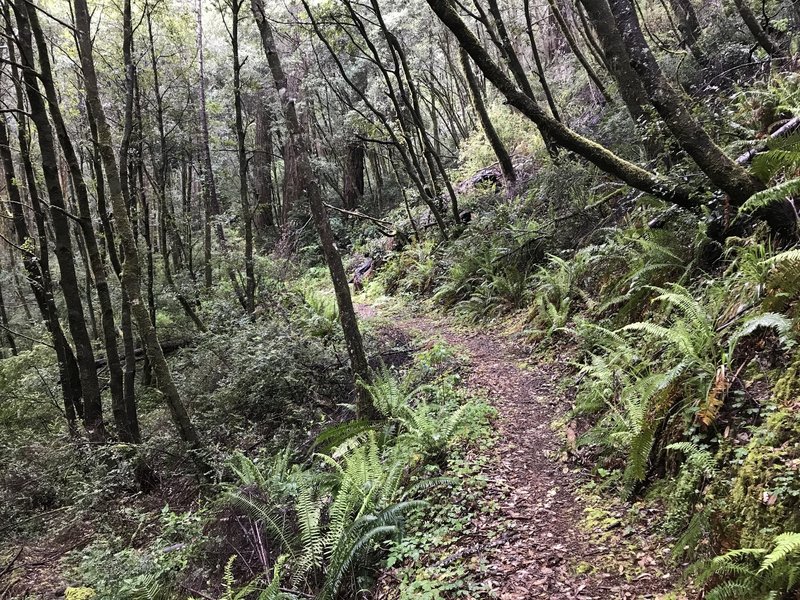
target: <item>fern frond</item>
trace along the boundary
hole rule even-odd
[[[800,249],[792,249],[780,253],[764,261],[768,264],[777,266],[787,263],[795,263],[800,261]]]
[[[750,197],[739,209],[739,213],[750,213],[775,203],[784,201],[791,197],[797,196],[800,192],[800,178],[793,178],[763,191],[757,193]]]
[[[314,447],[318,448],[323,452],[329,452],[346,441],[363,433],[374,428],[373,424],[369,421],[365,420],[351,420],[327,428],[318,435],[314,442]]]
[[[263,524],[278,538],[282,545],[282,549],[288,552],[294,556],[292,545],[284,527],[284,518],[274,507],[243,493],[236,491],[232,491],[227,494],[229,502],[238,507],[255,520]]]
[[[714,587],[706,596],[706,600],[752,600],[754,599],[752,586],[745,583],[741,583],[736,581],[728,581]]]
[[[787,560],[790,555],[794,554],[800,550],[800,533],[790,532],[786,532],[776,537],[774,541],[775,546],[771,552],[766,555],[759,569],[759,574],[771,569],[779,563]]]
[[[747,320],[732,336],[729,341],[729,354],[732,355],[739,341],[761,328],[774,329],[778,335],[780,343],[784,345],[787,349],[791,349],[794,345],[795,341],[791,336],[791,331],[793,324],[791,320],[783,315],[776,313],[765,313]]]
[[[354,564],[371,545],[376,540],[390,537],[396,534],[398,530],[395,526],[390,525],[371,528],[353,542],[347,541],[332,558],[323,588],[319,598],[323,600],[331,600],[336,598],[345,576]]]

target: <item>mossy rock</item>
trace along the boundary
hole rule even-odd
[[[94,589],[86,587],[68,587],[65,592],[65,600],[91,600],[97,597]]]

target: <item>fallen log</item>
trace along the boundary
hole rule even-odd
[[[181,339],[177,340],[168,340],[161,343],[161,347],[165,355],[172,353],[180,349],[188,346],[192,343],[193,339]],[[101,356],[95,360],[95,366],[97,370],[104,368],[107,364],[107,357]],[[136,360],[143,360],[145,356],[145,352],[144,348],[140,347],[134,350],[134,356]],[[120,358],[121,363],[124,363],[125,359],[123,354]]]
[[[747,165],[754,159],[756,155],[763,151],[767,148],[769,141],[781,138],[787,137],[800,128],[800,117],[795,117],[790,119],[780,127],[773,132],[764,140],[753,148],[744,153],[737,158],[736,162],[741,165]]]

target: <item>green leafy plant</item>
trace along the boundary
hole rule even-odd
[[[713,559],[702,578],[705,581],[721,578],[725,580],[713,586],[705,597],[711,600],[778,600],[784,598],[793,598],[800,586],[800,565],[797,561],[797,556],[800,549],[800,533],[787,532],[776,536],[769,548],[746,548],[734,550]]]

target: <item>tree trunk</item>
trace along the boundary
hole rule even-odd
[[[200,142],[202,173],[202,191],[204,203],[205,228],[204,237],[204,277],[206,289],[212,287],[211,238],[212,219],[220,213],[210,153],[208,122],[206,103],[206,93],[204,49],[202,12],[202,0],[198,0],[197,9],[197,40],[199,71],[198,93],[199,97]],[[218,229],[222,226],[217,224]]]
[[[632,119],[638,123],[649,120],[646,109],[649,104],[648,97],[636,73],[631,66],[627,49],[620,33],[616,27],[614,17],[606,0],[580,0],[587,12],[596,33],[606,59],[606,63],[612,76],[617,84],[620,95]]]
[[[123,397],[123,374],[119,354],[113,306],[104,263],[94,229],[88,191],[81,169],[80,162],[71,141],[58,102],[58,96],[53,80],[48,47],[35,10],[28,13],[30,25],[37,45],[39,60],[40,78],[43,84],[48,102],[53,123],[69,169],[79,208],[80,225],[101,311],[101,323],[109,373],[109,385],[112,402],[112,412],[117,430],[121,440],[125,442],[134,442],[131,431],[138,429],[138,424],[132,424],[126,412]]]
[[[611,0],[610,6],[619,30],[628,48],[632,66],[638,75],[652,104],[678,142],[716,187],[727,193],[735,205],[739,205],[762,188],[761,184],[742,167],[724,153],[714,142],[708,133],[694,116],[684,99],[671,85],[661,70],[641,31],[636,13],[631,0]]]
[[[767,53],[771,58],[782,58],[786,56],[785,52],[779,46],[762,27],[746,0],[733,0],[739,14],[753,37],[758,43]]]
[[[339,311],[339,316],[347,347],[357,392],[357,407],[359,416],[369,418],[375,414],[369,396],[360,383],[369,381],[370,375],[368,364],[350,293],[349,283],[339,254],[334,241],[319,185],[313,173],[310,158],[310,148],[299,122],[295,108],[295,101],[291,94],[285,93],[281,96],[289,136],[293,138],[290,143],[301,151],[298,154],[298,165],[303,173],[310,208],[326,262],[329,269]],[[252,8],[261,36],[262,43],[265,51],[276,90],[286,90],[286,78],[276,46],[270,23],[267,21],[262,0],[252,0]]]
[[[2,290],[2,285],[0,285],[0,325],[2,325],[3,332],[3,337],[5,338],[7,346],[10,348],[12,356],[17,356],[18,352],[14,337],[9,328],[9,321]]]
[[[583,53],[574,37],[555,0],[548,0],[551,11],[570,49],[586,72],[589,78],[594,84],[608,103],[612,103],[612,99],[596,72]]]
[[[700,203],[688,188],[665,179],[621,158],[597,143],[582,136],[544,113],[538,105],[519,89],[514,84],[491,58],[486,50],[460,17],[448,0],[427,0],[429,5],[445,25],[449,28],[483,73],[507,99],[509,103],[546,131],[563,147],[576,153],[603,170],[625,182],[630,186],[688,209],[696,209]]]
[[[698,47],[698,42],[702,31],[693,5],[691,0],[669,0],[670,6],[678,21],[678,29],[682,38],[681,45],[689,49],[695,58],[700,62],[706,59]]]
[[[275,226],[273,215],[272,188],[273,184],[272,175],[272,154],[273,150],[272,135],[272,125],[273,121],[267,98],[263,95],[259,97],[256,117],[255,142],[255,149],[253,155],[253,171],[255,200],[253,210],[253,217],[255,233],[262,244],[267,232],[274,230]]]
[[[94,65],[89,11],[85,0],[75,0],[75,20],[80,48],[80,55],[87,100],[97,124],[99,145],[108,181],[110,196],[118,233],[125,255],[125,260],[122,275],[122,286],[130,301],[130,306],[158,382],[158,386],[168,405],[172,418],[180,437],[188,446],[198,471],[204,474],[210,470],[203,457],[203,446],[199,436],[190,419],[171,374],[141,293],[141,273],[138,249],[122,192],[122,188],[110,131],[99,95],[97,79]],[[23,5],[25,0],[17,0]]]
[[[516,174],[511,159],[490,118],[484,103],[480,88],[470,65],[469,55],[461,47],[460,54],[462,65],[468,84],[475,109],[478,114],[484,132],[491,145],[498,160],[505,178],[510,183],[516,182]]]
[[[245,269],[245,287],[244,291],[245,311],[251,316],[255,309],[255,293],[256,287],[253,251],[253,226],[249,200],[248,185],[248,162],[245,144],[245,134],[241,94],[241,65],[239,54],[239,29],[240,11],[244,0],[228,0],[232,11],[231,42],[232,46],[235,125],[237,140],[237,149],[241,216],[245,249],[244,255]]]
[[[524,0],[524,10],[526,22],[526,27],[529,41],[536,68],[538,78],[553,117],[558,121],[562,121],[550,88],[545,76],[544,66],[543,66],[533,30],[533,21],[530,8],[530,0]]]
[[[52,278],[50,274],[46,223],[38,192],[37,182],[30,156],[30,145],[27,135],[27,124],[24,116],[26,108],[12,43],[8,47],[12,78],[19,111],[17,132],[21,158],[38,236],[38,258],[33,250],[22,255],[23,263],[35,300],[52,339],[57,356],[66,420],[71,435],[77,435],[76,418],[83,415],[81,384],[78,365],[73,352],[62,329],[53,293]],[[14,167],[4,117],[0,117],[0,158],[3,162],[12,215],[14,232],[19,246],[25,248],[33,240],[28,228],[19,191],[20,183],[14,175]],[[10,8],[6,4],[4,12],[7,28],[8,39],[13,39],[11,32]]]
[[[365,144],[360,140],[353,140],[347,144],[345,151],[345,157],[343,173],[343,204],[345,209],[353,210],[359,207],[359,201],[364,194]]]
[[[75,345],[83,395],[83,422],[90,439],[95,442],[102,442],[106,436],[102,412],[99,383],[94,362],[94,355],[83,309],[74,259],[75,254],[71,238],[70,225],[59,177],[58,162],[53,134],[40,88],[33,55],[27,3],[23,0],[16,0],[16,11],[23,78],[25,82],[31,111],[31,117],[37,128],[42,168],[51,206],[52,223],[55,237],[55,250],[60,272],[60,283],[67,309],[68,324]]]

